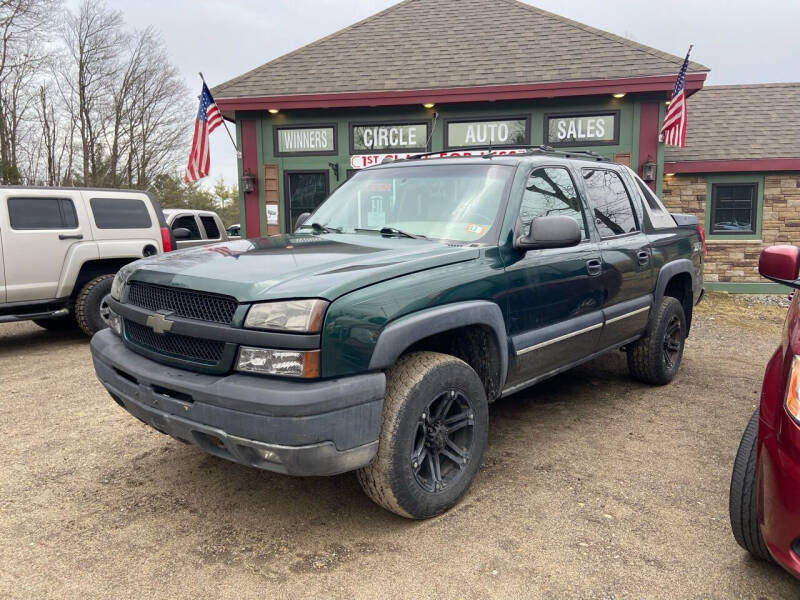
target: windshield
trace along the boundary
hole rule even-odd
[[[460,164],[456,165],[431,165],[408,167],[390,167],[360,172],[334,192],[305,223],[304,229],[318,224],[332,231],[361,233],[389,228],[417,236],[468,243],[488,241],[498,230],[497,217],[514,171],[513,166]]]

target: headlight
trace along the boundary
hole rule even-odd
[[[239,371],[249,372],[270,375],[277,375],[308,378],[319,377],[319,351],[294,351],[258,348],[243,346],[239,351],[236,368]]]
[[[118,301],[121,299],[122,289],[124,285],[124,281],[119,271],[115,276],[113,280],[110,293],[111,297]]]
[[[323,318],[328,302],[317,299],[307,299],[254,304],[249,310],[244,324],[245,328],[310,333],[318,333],[321,329]]]

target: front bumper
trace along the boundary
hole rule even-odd
[[[382,413],[385,377],[381,372],[330,380],[308,382],[269,378],[239,373],[221,376],[198,373],[163,365],[130,351],[118,336],[108,329],[95,334],[91,342],[91,351],[97,376],[117,403],[145,423],[179,440],[196,445],[208,453],[246,465],[292,475],[331,475],[356,469],[369,464],[376,454]]]

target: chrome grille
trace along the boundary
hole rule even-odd
[[[125,324],[125,331],[127,339],[134,344],[158,353],[186,360],[204,362],[210,364],[216,364],[220,362],[225,348],[225,343],[220,341],[208,340],[169,333],[161,335],[156,333],[150,328],[126,319]]]
[[[225,324],[230,324],[238,305],[235,298],[228,296],[157,285],[132,280],[129,284],[127,303],[153,311],[166,310],[171,311],[173,315],[186,318]]]

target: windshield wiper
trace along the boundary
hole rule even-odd
[[[327,233],[341,233],[343,229],[335,227],[329,227],[316,222],[309,225],[303,225],[311,228],[314,232]]]
[[[378,232],[384,235],[396,235],[409,238],[416,239],[427,239],[427,236],[419,234],[415,234],[411,233],[392,227],[384,227],[379,230],[375,229],[360,228],[356,228],[355,231],[361,231]]]

